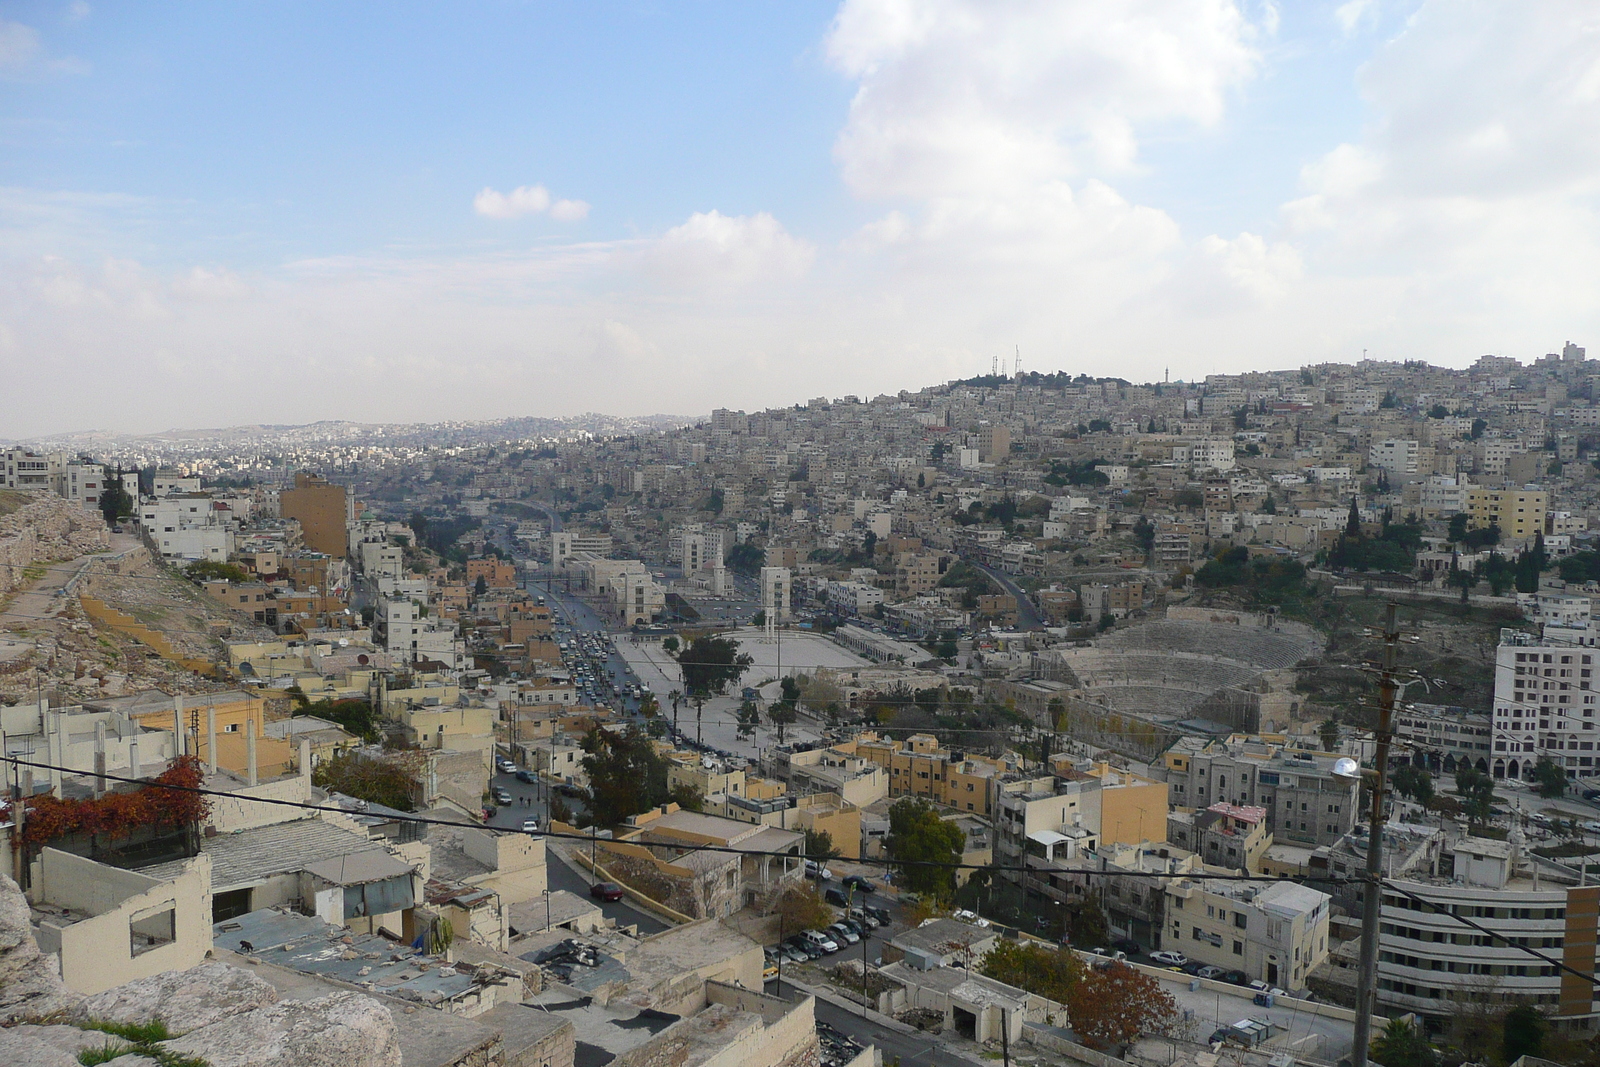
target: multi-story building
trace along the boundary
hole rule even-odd
[[[1130,613],[1143,607],[1145,587],[1142,582],[1135,581],[1113,584],[1087,583],[1081,587],[1080,593],[1083,609],[1089,621],[1097,621],[1107,615],[1120,619],[1126,618]]]
[[[1498,778],[1523,779],[1541,756],[1549,758],[1573,777],[1591,774],[1597,765],[1596,693],[1594,687],[1597,632],[1589,626],[1581,629],[1546,625],[1542,637],[1518,630],[1503,629],[1496,654],[1492,772]]]
[[[1418,473],[1419,444],[1416,440],[1385,439],[1373,441],[1369,446],[1368,459],[1368,467],[1386,470],[1391,474],[1406,475],[1414,475]]]
[[[1394,735],[1412,754],[1412,760],[1426,766],[1435,773],[1453,774],[1458,767],[1466,764],[1489,774],[1493,734],[1493,718],[1491,714],[1462,707],[1424,704],[1407,704],[1396,709],[1394,720]]]
[[[770,624],[774,626],[788,621],[792,616],[792,576],[789,568],[780,566],[765,566],[760,569],[761,608]]]
[[[999,768],[997,764],[983,759],[969,758],[962,752],[944,749],[932,735],[914,734],[901,745],[890,739],[879,739],[870,734],[864,734],[856,740],[837,747],[842,751],[873,762],[888,772],[888,793],[890,797],[919,796],[962,811],[988,816],[992,807],[991,784]]]
[[[1326,892],[1283,880],[1263,887],[1255,883],[1199,878],[1178,878],[1166,884],[1166,933],[1162,945],[1206,964],[1244,972],[1251,978],[1295,993],[1305,988],[1310,973],[1327,955],[1331,897]]]
[[[1451,1015],[1473,1004],[1530,1005],[1564,1024],[1592,1029],[1598,1016],[1593,982],[1543,961],[1525,948],[1559,960],[1574,971],[1592,974],[1596,969],[1597,916],[1600,912],[1600,887],[1553,883],[1548,873],[1538,881],[1520,875],[1521,844],[1516,835],[1509,842],[1467,836],[1454,845],[1454,879],[1393,880],[1385,890],[1379,938],[1377,1001],[1385,1012],[1416,1012],[1435,1028],[1447,1026]],[[1461,923],[1458,915],[1492,932],[1486,933]]]
[[[1515,539],[1530,538],[1544,531],[1549,495],[1547,491],[1535,489],[1493,489],[1478,487],[1469,487],[1466,492],[1466,506],[1469,528],[1498,527],[1503,537]]]
[[[1200,812],[1174,812],[1169,815],[1166,839],[1172,844],[1194,852],[1208,865],[1247,873],[1259,870],[1261,858],[1273,841],[1266,825],[1267,810],[1259,806],[1242,806],[1219,802]]]
[[[986,423],[980,426],[978,437],[980,461],[984,463],[997,463],[1005,459],[1010,454],[1011,432],[1008,426],[998,424]]]
[[[308,549],[341,559],[348,555],[348,524],[355,518],[352,512],[353,500],[344,486],[334,484],[312,473],[302,471],[296,472],[294,488],[283,490],[278,498],[282,517],[297,520],[300,524],[304,544]]]
[[[1192,738],[1181,739],[1163,757],[1162,769],[1170,786],[1173,805],[1204,809],[1220,801],[1266,808],[1268,828],[1278,844],[1323,845],[1337,840],[1354,827],[1357,816],[1358,782],[1332,774],[1332,767],[1338,755],[1287,748],[1283,741],[1237,735],[1222,742]]]

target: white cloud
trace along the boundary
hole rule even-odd
[[[583,200],[563,199],[555,202],[550,208],[550,216],[559,221],[577,221],[586,218],[590,210],[590,205]]]
[[[68,18],[73,21],[81,21],[88,18],[91,13],[91,5],[84,0],[73,0],[68,6]]]
[[[775,279],[794,279],[804,274],[814,261],[815,249],[810,243],[792,236],[771,214],[764,212],[749,216],[728,216],[715,210],[692,214],[684,223],[671,229],[647,252],[647,265],[654,278],[673,286],[707,283],[739,285]]]
[[[473,206],[476,213],[487,218],[510,219],[529,214],[544,213],[550,206],[551,198],[547,189],[541,185],[518,187],[505,195],[487,186],[474,198]]]
[[[88,71],[88,64],[73,57],[52,57],[48,55],[37,30],[20,23],[0,19],[0,77],[12,79],[25,79],[54,74],[82,74]]]
[[[1127,170],[1137,159],[1136,127],[1175,119],[1209,125],[1222,116],[1229,93],[1253,75],[1260,61],[1252,40],[1257,31],[1230,0],[1079,0],[1075,2],[995,4],[977,0],[941,0],[913,5],[907,0],[845,0],[827,38],[828,55],[838,70],[860,83],[834,151],[846,181],[861,195],[938,196],[1018,187],[1095,170]]]
[[[1334,10],[1334,18],[1347,38],[1355,33],[1365,24],[1375,20],[1378,10],[1377,0],[1348,0]]]

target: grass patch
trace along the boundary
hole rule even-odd
[[[103,1032],[127,1040],[126,1045],[109,1042],[102,1049],[86,1049],[79,1053],[79,1062],[87,1067],[105,1063],[121,1055],[136,1054],[147,1056],[155,1060],[164,1067],[210,1067],[202,1058],[182,1055],[159,1047],[159,1043],[177,1037],[162,1020],[157,1019],[146,1023],[118,1023],[96,1020],[79,1025],[81,1029]]]
[[[96,1048],[88,1048],[78,1051],[77,1061],[85,1067],[93,1067],[135,1052],[134,1046],[119,1042],[107,1041],[103,1046]]]

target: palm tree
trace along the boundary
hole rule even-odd
[[[668,698],[671,702],[673,710],[673,723],[675,732],[678,725],[678,712],[681,700],[683,699],[683,693],[678,689],[672,689],[668,694]]]

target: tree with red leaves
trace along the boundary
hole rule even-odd
[[[1072,985],[1068,1000],[1072,1029],[1086,1045],[1099,1050],[1125,1046],[1146,1032],[1163,1032],[1173,1029],[1177,1020],[1177,1006],[1172,996],[1164,991],[1157,980],[1119,962],[1104,968],[1092,970]]]

